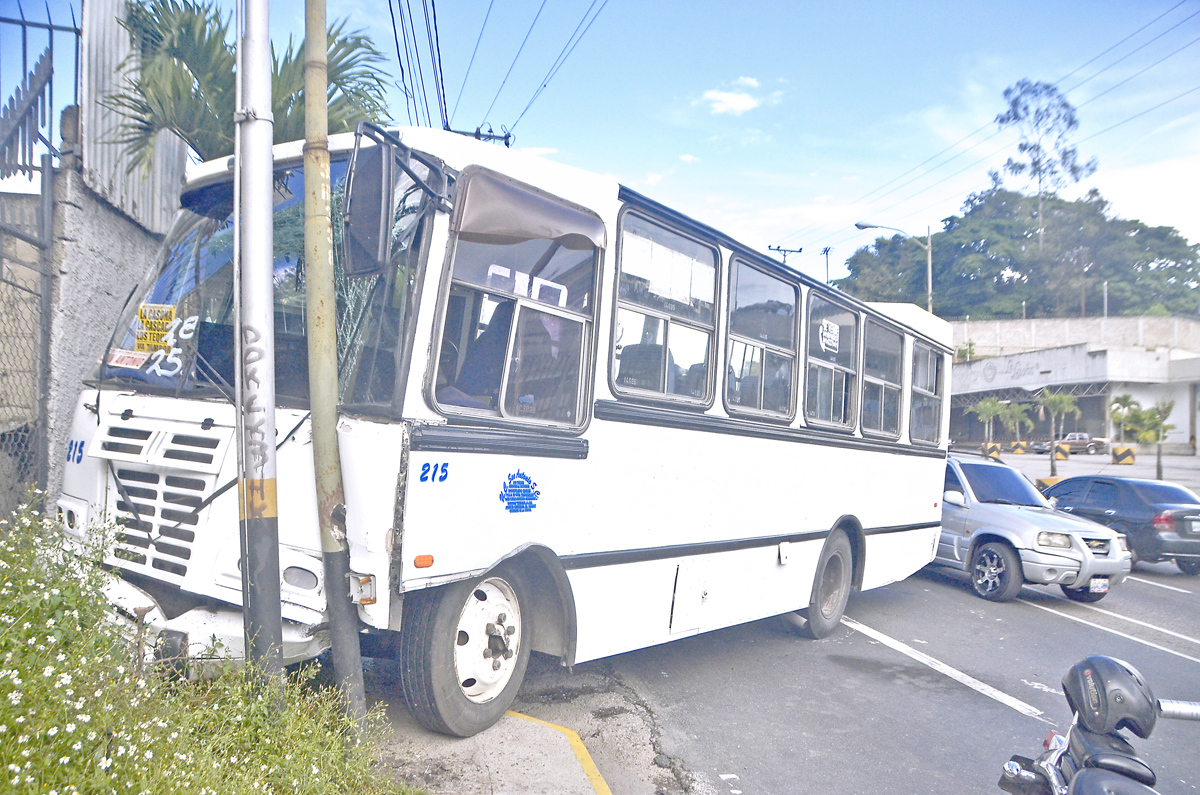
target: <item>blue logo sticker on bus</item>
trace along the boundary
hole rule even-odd
[[[511,513],[517,513],[530,512],[535,508],[540,492],[530,476],[519,470],[515,473],[509,474],[506,484],[502,486],[499,496],[500,501],[504,503],[507,510]]]

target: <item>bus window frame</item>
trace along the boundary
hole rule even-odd
[[[860,391],[858,418],[858,423],[864,437],[878,438],[893,441],[901,439],[904,433],[906,412],[912,402],[907,398],[911,389],[911,373],[906,377],[906,365],[912,366],[907,349],[911,347],[905,343],[911,336],[902,329],[878,316],[867,314],[863,322]],[[865,402],[865,389],[869,377],[866,372],[867,325],[872,323],[900,336],[900,380],[898,384],[893,384],[871,376],[870,381],[886,386],[896,386],[899,390],[899,401],[897,421],[897,429],[894,434],[886,431],[868,428],[863,421],[862,407]]]
[[[858,383],[850,392],[852,396],[850,409],[854,412],[851,421],[844,423],[839,423],[808,415],[808,388],[810,364],[809,341],[807,332],[804,341],[804,368],[803,385],[804,393],[802,417],[808,427],[844,433],[853,434],[859,427],[861,389],[864,358],[863,332],[864,326],[864,315],[863,311],[818,290],[810,289],[805,305],[803,328],[808,332],[813,300],[818,298],[840,308],[856,317],[855,330],[857,349],[855,357],[856,370],[852,371],[844,366],[818,360],[813,363],[820,367],[852,374]]]
[[[723,291],[726,261],[718,244],[679,227],[645,209],[626,202],[618,214],[615,232],[615,265],[613,269],[614,296],[606,355],[608,385],[613,395],[620,401],[649,403],[667,407],[704,412],[712,408],[716,401],[716,374],[719,350],[718,337],[721,331],[720,305],[724,297]],[[677,317],[661,310],[623,301],[620,297],[620,282],[622,270],[624,220],[630,214],[671,233],[688,239],[714,253],[714,285],[713,318],[711,329],[688,319]],[[664,320],[666,324],[663,342],[663,391],[656,391],[618,385],[615,346],[618,314],[622,308]],[[675,323],[710,334],[707,354],[709,365],[706,377],[706,395],[703,400],[666,391],[668,353],[670,349],[670,326]]]
[[[908,390],[909,398],[906,416],[908,440],[911,444],[929,447],[940,447],[943,442],[943,424],[946,413],[947,395],[947,377],[946,352],[931,341],[927,341],[914,337],[910,350],[908,367],[910,382]],[[912,411],[913,399],[918,391],[912,372],[916,365],[916,349],[918,345],[927,349],[932,357],[939,361],[939,375],[937,385],[941,392],[932,395],[923,389],[919,390],[922,395],[930,395],[938,399],[938,414],[935,426],[936,434],[933,440],[919,439],[912,436]]]
[[[774,273],[741,255],[733,255],[730,259],[727,271],[727,293],[724,342],[725,362],[722,395],[723,406],[729,415],[789,425],[795,420],[801,402],[798,393],[798,367],[802,334],[802,320],[805,297],[801,284]],[[795,309],[793,321],[793,337],[796,348],[792,351],[758,340],[735,334],[732,329],[732,320],[734,293],[732,281],[738,265],[750,267],[762,274],[786,284],[795,290]],[[731,365],[732,347],[735,341],[761,348],[764,352],[764,367],[766,353],[772,352],[777,355],[790,353],[792,359],[791,390],[789,410],[786,414],[778,412],[736,405],[729,402],[729,384],[728,373]]]
[[[512,299],[519,308],[522,299],[537,309],[547,308],[557,313],[557,308],[534,300],[504,293],[492,293],[482,286],[454,279],[453,266],[459,240],[458,226],[465,202],[460,200],[460,187],[465,187],[474,175],[482,173],[580,213],[592,216],[607,230],[602,218],[596,211],[494,170],[478,165],[468,165],[453,180],[453,209],[450,214],[444,253],[422,389],[427,406],[451,424],[543,432],[566,436],[580,436],[586,432],[592,418],[600,307],[602,300],[602,277],[607,246],[597,245],[594,259],[591,313],[587,315],[567,312],[568,317],[585,322],[585,333],[581,336],[584,347],[579,374],[579,404],[577,422],[570,424],[504,416],[499,395],[496,409],[489,413],[439,402],[436,397],[436,386],[450,293],[455,284],[471,289]],[[510,330],[501,375],[501,389],[506,385],[515,335]],[[514,324],[519,312],[516,308],[513,318]]]

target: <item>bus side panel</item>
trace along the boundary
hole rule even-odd
[[[940,526],[909,531],[867,536],[866,541],[866,563],[861,589],[868,590],[902,580],[929,564],[934,557],[940,533]]]
[[[374,575],[376,580],[376,602],[372,605],[358,605],[359,616],[366,624],[378,628],[389,628],[391,600],[389,596],[396,584],[389,582],[393,548],[393,529],[397,496],[396,490],[405,440],[405,427],[401,424],[389,424],[344,418],[338,423],[338,441],[342,467],[350,566],[352,572]]]

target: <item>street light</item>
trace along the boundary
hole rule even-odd
[[[932,312],[932,243],[931,228],[927,226],[927,241],[923,242],[919,239],[897,228],[863,222],[856,222],[855,227],[860,230],[873,229],[873,228],[886,229],[897,232],[905,237],[913,240],[924,249],[927,255],[927,311]]]

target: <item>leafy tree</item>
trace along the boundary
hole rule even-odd
[[[996,417],[1002,415],[1005,405],[995,397],[986,397],[965,410],[969,413],[974,413],[985,426],[985,437],[986,443],[991,444],[993,436],[992,432],[993,421]]]
[[[122,23],[131,36],[135,54],[121,67],[126,75],[126,88],[103,99],[105,105],[127,117],[113,142],[123,144],[131,156],[130,169],[149,166],[157,133],[165,128],[180,136],[202,161],[233,154],[235,98],[235,48],[230,42],[230,14],[222,12],[214,0],[135,0]],[[377,66],[385,60],[364,32],[345,33],[345,20],[332,24],[328,34],[328,80],[329,132],[349,132],[359,120],[379,121],[387,118],[383,74]],[[290,37],[283,55],[273,54],[272,110],[276,143],[304,138],[303,43],[297,46]]]
[[[1007,429],[1015,435],[1017,442],[1021,441],[1021,427],[1029,429],[1034,428],[1034,421],[1027,416],[1029,405],[1014,402],[1004,404],[998,416]]]
[[[1039,255],[1035,241],[1039,224],[1038,198],[1008,190],[998,183],[964,201],[962,215],[945,218],[942,231],[933,236],[933,274],[939,314],[950,317],[1021,317],[1023,309],[1028,317],[1062,317],[1080,312],[1083,303],[1098,315],[1103,282],[1107,281],[1109,315],[1137,315],[1161,312],[1194,316],[1200,309],[1200,247],[1189,243],[1172,227],[1154,227],[1113,216],[1108,203],[1094,190],[1079,200],[1067,201],[1051,194],[1044,197],[1042,215],[1047,232],[1044,251]],[[877,239],[872,247],[861,248],[846,262],[851,275],[836,282],[838,287],[865,300],[924,301],[924,252],[915,243],[897,236]]]
[[[1050,477],[1057,477],[1056,455],[1054,445],[1058,438],[1059,421],[1069,415],[1078,417],[1081,413],[1074,397],[1065,393],[1052,393],[1044,389],[1037,402],[1041,411],[1050,415],[1051,444],[1050,453]]]
[[[1016,127],[1020,135],[1018,151],[1025,159],[1008,158],[1003,170],[1014,175],[1027,175],[1035,186],[1038,203],[1038,227],[1039,253],[1043,250],[1045,229],[1043,202],[1048,190],[1064,187],[1070,182],[1076,182],[1095,172],[1097,165],[1095,157],[1086,163],[1079,163],[1077,149],[1068,145],[1069,136],[1078,126],[1075,109],[1053,84],[1022,79],[1004,91],[1004,98],[1008,105],[1007,110],[995,118],[1001,129]]]
[[[1119,441],[1123,443],[1125,439],[1125,433],[1134,411],[1141,411],[1141,404],[1129,394],[1123,394],[1113,398],[1110,410],[1110,418],[1118,430]]]
[[[1138,440],[1145,444],[1155,443],[1156,447],[1156,476],[1158,480],[1162,480],[1162,440],[1167,433],[1176,427],[1166,422],[1176,405],[1174,400],[1164,398],[1157,401],[1154,407],[1142,411]]]

